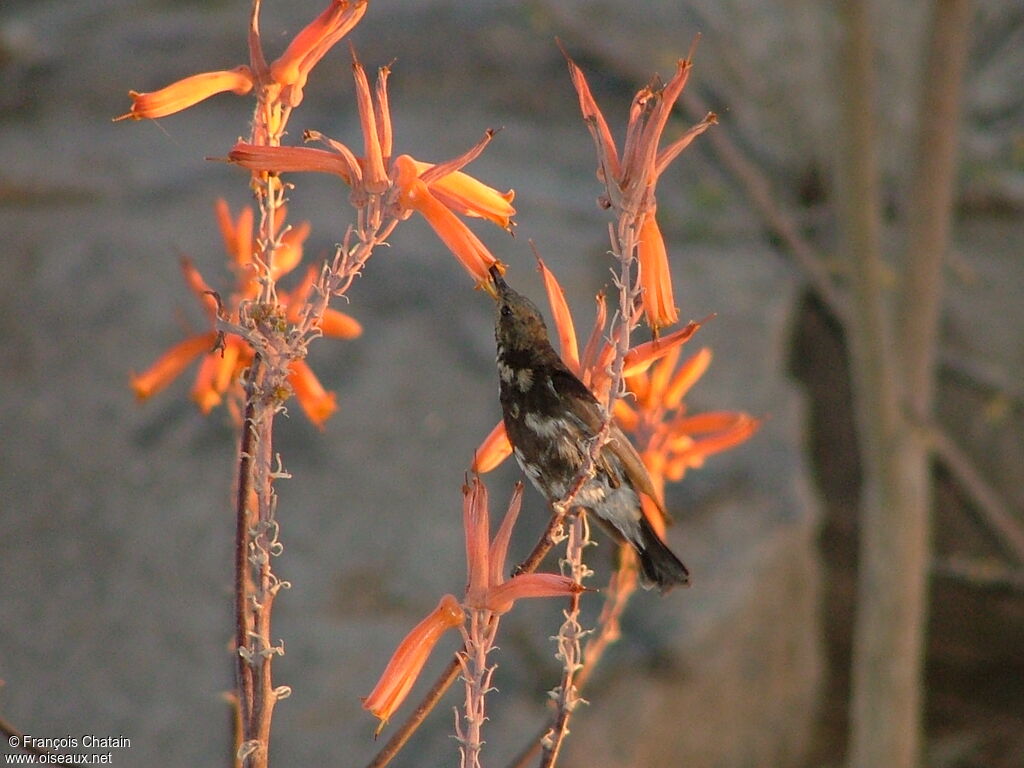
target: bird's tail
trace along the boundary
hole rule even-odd
[[[639,541],[634,542],[640,561],[641,569],[641,583],[646,589],[656,586],[663,595],[677,585],[689,586],[689,572],[685,566],[668,547],[653,529],[645,518],[641,517],[639,528]]]

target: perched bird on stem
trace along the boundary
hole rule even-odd
[[[551,345],[543,319],[534,304],[508,286],[495,267],[490,270],[496,304],[497,364],[500,382],[500,400],[506,432],[519,465],[538,490],[552,503],[565,498],[576,485],[605,422],[605,410],[591,391],[569,369]],[[615,423],[609,425],[608,437],[595,462],[593,476],[586,479],[570,503],[591,512],[616,539],[628,541],[638,555],[644,587],[658,586],[662,594],[678,584],[689,584],[688,570],[656,533],[642,513],[640,494],[649,496],[663,512],[662,505],[639,454]]]

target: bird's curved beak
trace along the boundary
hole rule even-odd
[[[489,269],[490,280],[480,282],[480,287],[493,299],[497,301],[500,297],[502,291],[507,289],[507,284],[503,281],[501,269],[496,262]]]

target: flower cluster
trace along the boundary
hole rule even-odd
[[[404,700],[436,644],[448,629],[462,627],[468,613],[483,613],[485,617],[498,616],[508,612],[517,600],[525,598],[570,596],[582,592],[584,588],[569,577],[553,574],[522,573],[505,579],[508,548],[521,505],[522,485],[517,485],[504,518],[494,539],[490,539],[487,488],[475,475],[463,489],[463,524],[466,548],[467,586],[461,603],[451,594],[443,596],[437,607],[402,640],[373,691],[363,701],[363,707],[380,720],[379,732]]]
[[[202,73],[187,77],[156,91],[143,93],[131,91],[132,105],[130,111],[115,120],[157,119],[179,112],[220,93],[231,92],[240,95],[248,94],[255,88],[261,92],[260,99],[266,103],[280,103],[292,108],[301,103],[305,84],[311,71],[333,45],[339,41],[361,20],[367,9],[367,0],[331,0],[327,8],[295,37],[282,55],[268,65],[263,55],[258,30],[258,3],[254,3],[254,13],[250,43],[250,63],[232,69]]]
[[[761,420],[742,412],[722,411],[689,414],[683,398],[706,371],[712,359],[711,349],[705,347],[679,364],[682,349],[675,347],[646,371],[628,375],[626,379],[628,389],[633,394],[634,404],[630,404],[625,398],[619,398],[614,406],[616,420],[622,429],[631,434],[659,494],[663,497],[665,480],[676,482],[681,481],[687,469],[701,467],[707,457],[739,445],[753,435],[760,428]],[[660,534],[665,532],[658,524],[662,519],[656,505],[649,499],[643,498],[645,514]]]
[[[488,268],[499,263],[458,215],[486,219],[509,231],[512,225],[514,191],[501,192],[463,173],[461,169],[481,154],[493,135],[489,130],[481,142],[464,154],[445,163],[433,164],[419,161],[406,154],[393,156],[392,128],[387,86],[390,69],[380,68],[373,93],[363,66],[353,52],[353,69],[363,141],[362,154],[358,156],[345,144],[312,131],[306,131],[306,141],[321,141],[328,149],[309,147],[265,146],[239,141],[229,154],[229,160],[250,170],[262,172],[319,172],[337,175],[352,189],[353,204],[361,208],[370,197],[376,197],[387,211],[399,219],[407,218],[413,211],[422,215],[442,241],[480,286],[488,284]]]
[[[181,262],[186,282],[204,309],[208,322],[207,330],[191,336],[170,349],[145,371],[131,376],[131,386],[139,399],[146,399],[163,389],[196,359],[201,361],[191,395],[203,413],[207,413],[228,397],[234,411],[242,397],[240,374],[252,362],[253,348],[239,335],[218,332],[218,322],[240,325],[240,310],[255,299],[261,286],[254,260],[258,251],[253,236],[253,210],[247,206],[233,220],[226,201],[220,199],[215,208],[230,266],[236,277],[235,289],[225,300],[212,290],[192,263],[186,259]],[[334,394],[326,391],[308,364],[302,358],[290,362],[288,381],[304,412],[313,423],[321,427],[337,408]],[[287,212],[282,209],[276,221],[279,230],[274,233],[279,243],[271,273],[274,280],[292,271],[301,261],[304,242],[310,230],[306,222],[292,228],[283,226]],[[316,269],[311,267],[297,287],[290,292],[277,292],[284,322],[296,324],[315,283]],[[325,309],[318,328],[326,336],[349,339],[360,335],[362,328],[355,319],[337,310]]]
[[[718,121],[712,112],[666,147],[659,149],[661,138],[671,112],[686,85],[692,64],[690,58],[678,60],[674,76],[665,85],[656,80],[638,91],[631,104],[625,142],[620,156],[608,125],[591,92],[582,70],[567,56],[569,69],[584,119],[597,147],[598,157],[598,178],[606,187],[609,196],[601,201],[604,206],[626,214],[634,220],[638,237],[639,276],[643,290],[643,305],[648,322],[656,335],[661,327],[678,322],[678,312],[674,304],[667,251],[656,218],[655,190],[658,179],[671,162],[699,135]]]

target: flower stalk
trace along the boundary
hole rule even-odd
[[[460,745],[461,768],[480,768],[480,753],[483,746],[482,729],[486,718],[485,702],[496,666],[489,663],[488,656],[494,648],[500,617],[487,610],[471,610],[467,627],[462,628],[464,648],[456,654],[465,685],[464,707],[462,713],[455,711],[455,733]]]
[[[563,612],[564,620],[556,637],[557,649],[556,657],[562,662],[563,668],[561,681],[551,695],[555,699],[557,715],[551,728],[541,740],[543,755],[540,768],[549,768],[556,764],[564,741],[569,732],[569,718],[579,704],[584,702],[578,693],[577,677],[583,668],[583,656],[581,640],[587,633],[580,623],[580,604],[579,595],[574,595],[570,599],[568,608]],[[586,565],[583,558],[584,549],[590,542],[587,517],[580,510],[569,519],[566,548],[566,555],[562,563],[563,571],[578,584],[593,573]]]

